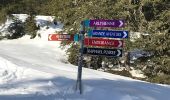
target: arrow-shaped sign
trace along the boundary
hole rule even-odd
[[[101,19],[97,19],[95,20],[85,20],[85,24],[86,26],[95,27],[123,27],[126,25],[124,23],[126,22],[123,20],[105,20]]]
[[[48,40],[51,41],[61,41],[65,40],[72,41],[74,40],[74,35],[68,34],[49,34],[48,36]]]
[[[96,48],[84,48],[83,50],[83,54],[97,55],[102,55],[116,57],[121,57],[122,55],[122,49],[110,49]]]
[[[89,46],[106,46],[115,47],[120,48],[118,47],[123,47],[123,40],[113,40],[109,39],[97,38],[85,38],[84,41],[84,45]]]
[[[128,31],[123,31],[115,30],[117,31],[113,30],[92,30],[88,31],[88,36],[97,37],[101,37],[114,38],[128,38]]]

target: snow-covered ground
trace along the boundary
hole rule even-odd
[[[170,85],[162,85],[144,82],[121,76],[98,71],[89,69],[83,68],[83,77],[82,75],[83,83],[83,93],[81,96],[78,91],[75,91],[76,82],[77,74],[77,66],[72,65],[68,63],[66,53],[65,55],[65,50],[60,47],[60,42],[54,42],[48,41],[48,34],[52,34],[50,33],[62,29],[56,29],[60,27],[51,27],[48,29],[42,29],[39,31],[41,34],[41,39],[37,37],[34,39],[29,39],[29,36],[25,36],[22,38],[14,40],[4,40],[0,41],[0,100],[169,100],[170,96]]]
[[[89,69],[83,69],[83,94],[81,95],[75,91],[75,87],[77,75],[77,66],[72,65],[67,62],[65,52],[59,46],[59,42],[49,42],[44,40],[38,39],[31,40],[26,36],[17,40],[8,40],[0,41],[0,96],[0,100],[168,100],[170,97],[170,86],[166,86],[148,83],[121,76],[111,74],[97,71]]]

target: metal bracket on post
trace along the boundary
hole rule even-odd
[[[76,90],[79,89],[81,95],[82,93],[82,72],[83,58],[83,54],[84,44],[84,40],[85,28],[85,24],[83,20],[81,24],[83,29],[81,29],[80,34],[81,44],[80,45],[81,49],[80,47],[80,52],[78,66],[78,73],[77,77]]]

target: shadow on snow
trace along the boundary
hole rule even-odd
[[[41,79],[22,81],[15,82],[2,85],[0,85],[0,90],[17,89],[17,88],[25,86],[27,89],[27,85],[32,86],[31,84],[43,84],[43,85],[36,87],[36,92],[26,94],[6,95],[1,95],[0,93],[0,100],[126,100],[165,100],[166,98],[170,98],[170,88],[154,84],[147,83],[139,81],[118,80],[98,79],[87,79],[83,80],[83,93],[81,96],[78,91],[75,91],[76,82],[77,81],[72,79],[64,77],[54,77],[56,78],[48,79]]]

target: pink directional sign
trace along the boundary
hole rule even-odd
[[[124,27],[125,25],[125,21],[123,20],[89,20],[89,26],[92,27]]]

